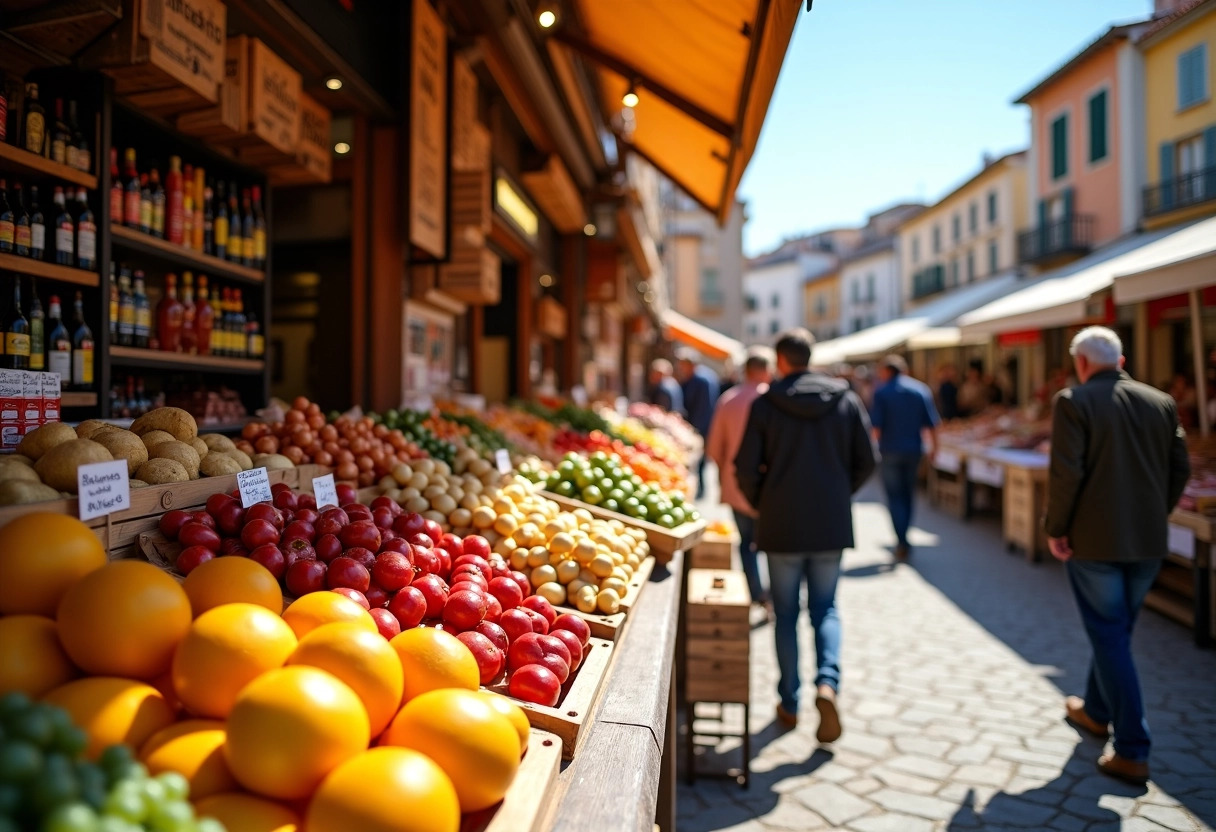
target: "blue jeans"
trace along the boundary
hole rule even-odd
[[[767,599],[759,573],[758,560],[758,553],[754,545],[755,523],[755,518],[736,510],[732,510],[739,535],[740,541],[739,545],[740,557],[747,582],[751,601],[755,603],[761,603]]]
[[[883,453],[880,465],[882,482],[887,496],[889,510],[899,546],[907,546],[907,534],[912,521],[914,497],[922,454]]]
[[[1131,649],[1132,631],[1142,603],[1160,568],[1160,560],[1125,562],[1078,561],[1074,559],[1066,562],[1067,572],[1093,652],[1085,694],[1085,710],[1097,723],[1113,725],[1113,746],[1119,756],[1136,761],[1148,760],[1150,739],[1139,680]]]
[[[793,715],[798,712],[800,682],[797,625],[801,610],[801,590],[804,578],[806,583],[810,618],[814,633],[817,666],[816,685],[825,684],[837,690],[840,682],[841,625],[835,604],[835,591],[840,572],[841,550],[801,554],[768,554],[770,586],[775,616],[775,643],[780,674],[778,690],[782,706]]]

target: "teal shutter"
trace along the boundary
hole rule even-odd
[[[1107,91],[1102,91],[1089,99],[1089,125],[1090,129],[1089,144],[1089,162],[1095,162],[1105,158],[1108,154],[1107,131]]]
[[[1204,130],[1204,161],[1202,182],[1203,182],[1202,192],[1203,198],[1210,199],[1216,196],[1216,125],[1211,125]]]
[[[1067,115],[1060,115],[1052,124],[1052,179],[1058,179],[1067,175],[1068,165],[1067,140]]]
[[[1175,201],[1174,190],[1175,190],[1174,173],[1175,149],[1172,142],[1163,142],[1159,147],[1160,185],[1159,202],[1158,206],[1162,211],[1172,209]]]
[[[1038,237],[1035,255],[1040,255],[1047,250],[1047,244],[1049,229],[1049,219],[1048,202],[1045,200],[1039,200],[1038,205]]]
[[[1064,217],[1061,238],[1062,248],[1066,250],[1071,248],[1073,238],[1074,192],[1074,188],[1066,188],[1063,192],[1062,196]]]

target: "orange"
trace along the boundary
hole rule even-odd
[[[357,695],[349,687],[327,672],[304,665],[271,670],[248,685],[239,695],[228,719],[225,755],[232,772],[242,787],[268,797],[288,800],[308,797],[331,770],[367,749],[370,737],[367,713]]]
[[[225,718],[231,710],[237,696],[246,685],[267,671],[281,667],[296,647],[297,640],[290,627],[275,613],[255,604],[235,603],[214,608],[194,620],[177,649],[172,664],[173,687],[178,699],[186,709],[197,716],[219,719]]]
[[[455,790],[449,778],[440,767],[424,755],[408,749],[379,747],[365,752],[336,768],[321,784],[308,808],[306,822],[309,832],[456,832],[460,825],[460,808]]]
[[[85,755],[95,760],[106,747],[123,742],[136,750],[154,734],[173,723],[175,716],[170,705],[157,690],[142,682],[112,677],[93,677],[73,681],[53,690],[44,697],[45,702],[62,708],[68,712],[75,724],[87,733],[89,742]]]
[[[52,619],[35,615],[13,615],[0,618],[0,694],[18,690],[33,698],[37,698],[72,679],[76,671],[59,643],[56,625]]]
[[[371,737],[378,736],[400,708],[403,692],[403,673],[401,663],[393,649],[379,633],[370,633],[358,623],[342,622],[320,626],[299,641],[299,645],[286,661],[287,665],[307,665],[327,671],[349,686],[360,698],[368,713]]]
[[[218,793],[235,790],[239,787],[228,768],[223,752],[223,746],[226,738],[224,722],[208,720],[187,720],[170,726],[156,733],[145,742],[139,752],[140,761],[146,765],[150,774],[154,776],[166,771],[175,771],[185,776],[190,785],[189,796],[195,801]]]
[[[165,572],[146,562],[123,560],[109,563],[75,582],[63,596],[58,608],[58,630],[61,643],[71,660],[88,674],[150,680],[169,669],[175,649],[190,626],[191,614],[189,600],[179,584]]]
[[[278,582],[270,572],[258,562],[242,557],[218,557],[204,563],[197,567],[187,575],[182,585],[191,603],[193,614],[196,618],[212,608],[231,603],[250,603],[262,606],[278,615],[283,611],[282,593]]]
[[[476,661],[466,646],[450,633],[432,628],[416,628],[400,633],[389,642],[400,658],[404,672],[404,698],[406,702],[425,692],[442,688],[460,688],[472,691],[479,689],[480,675]]]
[[[526,752],[530,736],[530,723],[524,710],[502,695],[491,691],[479,691],[478,693],[490,704],[493,709],[508,719],[518,735],[520,743],[520,752],[521,756]]]
[[[346,621],[356,622],[371,632],[379,632],[374,618],[358,604],[334,592],[322,591],[307,594],[293,602],[283,612],[282,617],[291,627],[298,638],[304,637],[307,633],[324,624]]]
[[[458,795],[462,812],[474,812],[493,805],[501,800],[514,778],[520,764],[519,736],[511,723],[476,692],[456,689],[443,689],[424,693],[406,703],[381,739],[383,745],[413,748],[434,760],[450,777]]]
[[[265,799],[242,793],[233,792],[213,795],[198,801],[195,805],[197,817],[211,817],[221,822],[228,832],[297,832],[302,826],[300,819],[289,808]]]
[[[107,564],[106,551],[97,537],[83,522],[67,515],[38,512],[18,517],[0,529],[0,574],[5,578],[0,583],[0,615],[28,613],[53,617],[65,592],[83,576]]]

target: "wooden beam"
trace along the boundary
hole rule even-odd
[[[351,343],[350,404],[361,404],[366,401],[368,360],[367,317],[369,303],[367,294],[370,243],[369,212],[372,163],[371,131],[367,118],[358,115],[354,119],[354,136],[353,151],[349,158],[351,174],[351,262],[350,281],[351,303],[350,335]]]
[[[513,113],[534,145],[545,153],[555,153],[556,149],[553,141],[529,95],[499,43],[489,38],[481,37],[478,42],[484,49],[486,66],[502,93]]]
[[[759,59],[769,15],[771,0],[759,0],[755,24],[752,28],[751,42],[744,74],[740,88],[740,93],[735,121],[738,129],[730,137],[731,146],[729,152],[719,205],[718,218],[719,224],[723,224],[733,202],[734,193],[728,193],[731,187],[732,172],[737,160],[742,139],[741,134],[744,127],[747,109],[752,91],[752,85]]]
[[[377,166],[371,184],[371,213],[368,224],[371,234],[369,289],[369,308],[367,312],[368,364],[368,402],[373,409],[380,411],[400,406],[404,391],[402,348],[407,247],[402,233],[404,204],[402,183],[405,177],[402,149],[405,145],[401,129],[396,127],[379,127],[372,130],[371,148]]]

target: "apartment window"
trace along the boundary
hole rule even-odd
[[[1067,114],[1062,114],[1051,123],[1052,171],[1052,179],[1058,179],[1067,175],[1067,135],[1068,121]]]
[[[748,326],[748,333],[749,337],[755,339],[758,335],[758,326],[754,323],[750,323]]]
[[[952,287],[959,285],[959,260],[956,258],[951,261],[950,278],[950,284]]]
[[[875,301],[876,293],[876,280],[875,275],[872,273],[867,276],[866,283],[867,287],[866,298],[867,302],[872,303]]]
[[[863,319],[860,317],[855,317],[852,321],[851,332],[856,332],[860,331],[863,327]]]
[[[974,234],[978,229],[978,223],[979,211],[977,202],[972,202],[969,206],[969,231]]]
[[[816,297],[816,316],[821,319],[825,317],[827,313],[827,300],[824,293],[819,293]]]
[[[940,253],[941,247],[941,237],[940,226],[935,225],[932,231],[932,249],[934,254]]]
[[[718,308],[723,306],[725,298],[720,283],[720,271],[716,268],[703,268],[701,273],[700,302],[702,307]]]
[[[966,264],[966,276],[967,282],[974,282],[975,278],[975,255],[973,250],[969,250],[967,253]]]
[[[998,211],[998,197],[996,191],[990,191],[987,196],[987,214],[989,223],[994,225],[997,221]]]
[[[771,298],[771,308],[778,308],[780,305],[780,297],[779,293],[774,293]]]
[[[747,311],[752,312],[757,311],[759,304],[757,298],[753,295],[749,294],[745,296],[745,303]]]
[[[919,250],[919,237],[913,237],[911,241],[911,255],[912,263],[915,264],[919,262],[920,251]]]
[[[1216,164],[1216,160],[1205,160],[1205,135],[1200,135],[1178,142],[1176,148],[1177,191],[1174,198],[1184,205],[1200,201],[1204,198],[1205,181],[1208,177],[1199,175],[1207,166]],[[1212,185],[1207,185],[1209,190]]]
[[[850,287],[851,301],[856,304],[861,302],[861,287],[859,281],[854,280],[850,282]]]
[[[1206,100],[1209,94],[1207,86],[1208,62],[1206,43],[1202,43],[1180,54],[1177,60],[1177,89],[1178,109],[1185,109]]]
[[[999,268],[999,247],[997,241],[990,241],[988,248],[989,272],[992,275],[996,274]]]
[[[776,335],[779,330],[779,321],[775,319],[770,321],[769,334],[772,335]]]
[[[953,241],[958,242],[961,238],[961,216],[957,213],[952,216],[952,237]]]
[[[1091,163],[1100,161],[1108,156],[1108,119],[1107,92],[1103,90],[1090,98],[1088,104],[1089,126],[1089,159]]]

